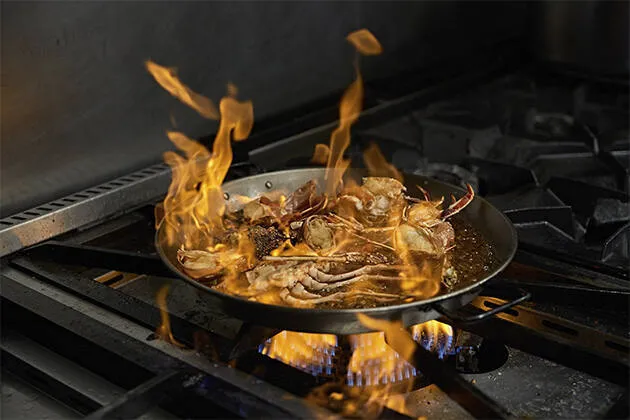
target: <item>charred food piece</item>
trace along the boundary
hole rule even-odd
[[[258,225],[249,228],[248,235],[255,248],[255,254],[256,258],[260,259],[265,256],[270,254],[273,250],[277,248],[287,239],[280,230],[272,226],[270,227],[265,227]]]
[[[289,234],[289,238],[291,242],[291,244],[295,246],[296,245],[304,240],[303,233],[301,226],[297,229],[290,229]]]

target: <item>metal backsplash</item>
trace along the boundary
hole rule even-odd
[[[107,2],[2,2],[2,51],[1,188],[0,213],[5,217],[123,175],[161,160],[161,153],[171,147],[164,133],[174,119],[177,128],[194,137],[214,131],[214,122],[206,121],[165,93],[144,70],[143,61],[150,58],[163,65],[178,67],[182,79],[196,90],[216,100],[223,94],[228,80],[240,87],[241,98],[252,98],[257,120],[344,88],[352,79],[351,49],[343,39],[349,31],[368,26],[384,44],[385,55],[364,61],[365,77],[382,77],[468,51],[475,46],[507,37],[518,31],[521,13],[518,7],[498,3],[446,2],[393,3],[321,2]]]

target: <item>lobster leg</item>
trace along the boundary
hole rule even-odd
[[[467,183],[467,188],[468,192],[463,197],[456,201],[443,211],[440,217],[443,221],[450,217],[464,209],[473,199],[475,194],[471,186]]]

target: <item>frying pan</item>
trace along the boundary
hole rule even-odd
[[[482,198],[477,197],[462,211],[463,217],[493,245],[498,263],[486,276],[472,283],[463,284],[451,291],[440,293],[432,298],[401,304],[372,308],[334,309],[300,308],[260,303],[220,292],[202,284],[182,272],[176,256],[178,246],[169,246],[164,239],[164,231],[162,227],[156,231],[156,248],[161,258],[168,268],[180,278],[198,289],[199,297],[226,315],[257,325],[286,330],[315,333],[327,333],[341,335],[356,334],[373,331],[358,321],[357,314],[363,314],[373,318],[392,321],[401,320],[405,327],[425,322],[445,315],[453,318],[457,309],[473,300],[480,292],[483,284],[501,272],[513,258],[517,247],[517,237],[515,229],[507,217]],[[228,205],[236,195],[255,197],[275,189],[292,192],[311,179],[317,180],[318,185],[324,185],[325,168],[310,168],[272,172],[243,178],[225,183],[223,189]],[[415,185],[421,186],[437,197],[461,196],[466,192],[455,186],[421,176],[404,174],[405,184],[410,195],[417,191]],[[527,294],[518,299],[477,316],[476,321],[506,309],[528,298]]]

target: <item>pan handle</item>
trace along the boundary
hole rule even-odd
[[[467,316],[462,316],[453,311],[447,310],[439,304],[434,305],[433,308],[442,315],[454,321],[466,324],[470,324],[482,321],[500,312],[502,312],[527,300],[531,297],[531,293],[522,289],[518,289],[519,297],[493,309],[478,314]]]

